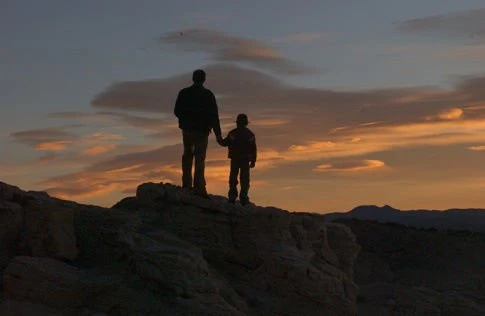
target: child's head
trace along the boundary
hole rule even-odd
[[[247,126],[249,122],[248,123],[248,118],[246,114],[240,113],[242,114],[238,114],[236,121],[237,125],[240,126]]]

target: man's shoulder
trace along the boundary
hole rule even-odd
[[[203,86],[202,88],[205,93],[211,96],[212,96],[214,95],[212,91],[209,89]]]
[[[179,95],[180,94],[188,93],[191,89],[192,86],[188,86],[188,87],[183,88],[179,91]]]

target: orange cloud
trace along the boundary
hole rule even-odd
[[[463,118],[464,112],[461,108],[451,108],[449,109],[443,110],[438,114],[434,116],[429,116],[424,119],[428,120],[438,119],[443,120],[457,120]]]
[[[340,126],[342,127],[337,127],[330,130],[329,132],[330,134],[339,132],[340,131],[346,130],[350,128],[350,126]]]
[[[381,122],[366,122],[358,124],[361,126],[372,126],[376,125],[380,123],[383,123]]]
[[[282,190],[287,191],[293,191],[293,190],[301,188],[300,186],[284,186],[282,189]]]
[[[326,150],[334,148],[339,145],[338,144],[332,141],[314,141],[310,142],[306,145],[292,145],[288,148],[290,152],[295,152],[309,154],[322,151],[322,150]]]
[[[453,109],[446,110],[441,112],[438,116],[440,119],[447,120],[454,120],[462,118],[463,114],[463,110],[459,108],[451,108]]]
[[[110,140],[120,140],[124,138],[122,135],[118,134],[110,133],[98,132],[93,134],[85,136],[84,139],[88,141],[93,141],[100,142]]]
[[[477,146],[472,146],[468,147],[469,150],[476,151],[484,151],[485,149],[485,145],[481,145]]]
[[[423,89],[417,89],[406,95],[398,96],[393,100],[398,104],[414,104],[418,102],[425,102],[431,99],[444,98],[449,97],[449,92],[434,88],[427,87]],[[393,51],[397,51],[401,52],[403,50],[407,52],[410,48],[394,48]]]
[[[400,148],[412,148],[422,146],[443,146],[453,144],[476,142],[483,140],[483,131],[485,127],[485,119],[465,120],[455,120],[433,121],[394,125],[357,125],[328,135],[326,139],[306,141],[282,149],[272,148],[270,143],[259,143],[257,173],[271,168],[284,168],[282,164],[294,163],[334,158],[345,158]],[[182,149],[180,144],[141,152],[121,155],[89,165],[84,171],[46,180],[43,184],[49,192],[64,198],[81,199],[129,190],[141,182],[151,181],[180,183],[180,156]],[[226,149],[209,147],[206,171],[206,176],[211,187],[222,192],[226,189],[229,170],[229,162]],[[347,173],[379,170],[386,167],[385,163],[379,160],[350,161],[346,159],[342,162],[321,164],[313,170],[319,172],[328,172]]]
[[[141,183],[150,181],[155,182],[166,182],[179,183],[181,178],[180,155],[182,150],[181,145],[177,144],[143,152],[124,154],[100,161],[88,167],[81,171],[45,180],[41,184],[47,192],[58,197],[79,200],[88,200],[92,198],[129,190]],[[223,192],[227,191],[230,161],[227,157],[227,148],[218,147],[209,149],[206,165],[206,177],[209,187]],[[277,151],[262,148],[259,153],[257,165],[258,171],[273,167],[278,160]]]
[[[77,136],[64,130],[64,128],[45,128],[43,129],[39,129],[27,130],[16,132],[10,133],[10,136],[14,138],[15,141],[33,146],[40,150],[51,150],[48,148],[62,148],[62,143],[66,143],[76,138]],[[45,149],[39,149],[41,148],[47,148]],[[63,149],[56,149],[61,150]]]
[[[154,176],[157,169],[153,166],[134,165],[112,170],[96,172],[84,171],[51,178],[40,183],[48,193],[56,197],[73,200],[85,200],[106,195],[115,192],[120,192],[131,189],[144,182],[158,182],[162,181],[167,182],[174,182],[175,178],[170,173],[171,167],[158,167],[166,170],[164,173],[159,172]],[[152,174],[147,173],[151,170]]]
[[[107,144],[105,145],[100,145],[92,147],[89,148],[82,151],[82,154],[85,155],[98,155],[103,154],[112,150],[116,148],[118,146],[115,144]]]
[[[332,163],[319,165],[313,170],[319,172],[356,172],[373,170],[385,167],[385,162],[378,160],[364,160],[362,161],[351,161]]]
[[[72,200],[80,200],[103,196],[115,191],[121,191],[131,189],[139,184],[139,181],[133,180],[132,181],[116,182],[117,181],[109,182],[110,181],[103,182],[99,182],[91,183],[90,189],[85,191],[73,189],[65,188],[63,189],[59,187],[55,188],[50,188],[46,190],[49,194],[55,197],[63,199]],[[80,181],[79,184],[84,185],[86,181]]]
[[[291,120],[280,118],[258,118],[254,119],[250,119],[250,122],[251,126],[258,126],[267,127],[280,126],[288,124]]]
[[[468,111],[480,111],[485,110],[485,102],[478,102],[476,103],[469,104],[465,106],[464,105],[464,109]]]
[[[46,151],[62,151],[66,149],[69,144],[71,144],[71,142],[69,141],[55,141],[51,142],[43,142],[36,145],[35,147],[37,150]]]
[[[473,142],[479,142],[483,140],[483,130],[485,130],[485,119],[470,119],[466,120],[454,120],[434,121],[394,125],[384,125],[365,127],[358,126],[330,134],[327,139],[313,140],[289,146],[287,150],[279,151],[278,155],[286,161],[305,161],[332,158],[357,156],[377,152],[393,150],[399,148],[413,148],[427,146],[444,146],[456,144],[463,144]]]
[[[91,147],[80,152],[83,155],[94,155],[103,153],[115,148],[116,145],[110,144],[105,145],[99,144],[109,141],[125,139],[122,135],[113,133],[98,132],[88,135],[78,135],[70,133],[64,130],[71,126],[66,126],[63,128],[52,128],[28,130],[9,134],[17,141],[33,146],[36,150],[43,151],[65,151],[68,149],[73,149],[82,147],[91,146]],[[58,117],[68,117],[66,118],[79,117],[83,118],[87,116],[79,112],[62,112],[53,116]],[[49,159],[40,160],[48,163]]]

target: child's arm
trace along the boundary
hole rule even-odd
[[[233,138],[233,137],[230,132],[227,136],[228,137],[223,138],[219,143],[220,145],[225,147],[229,146]]]

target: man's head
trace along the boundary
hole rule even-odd
[[[236,121],[237,125],[240,126],[247,126],[249,122],[248,123],[248,118],[246,114],[240,113],[242,114],[238,114]]]
[[[206,73],[201,69],[198,69],[193,72],[193,74],[192,79],[195,84],[203,84],[205,81],[206,77]]]

